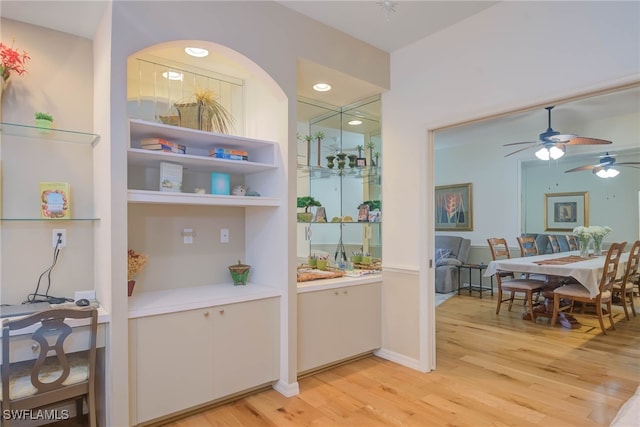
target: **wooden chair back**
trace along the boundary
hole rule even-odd
[[[600,293],[599,296],[603,296],[612,291],[617,276],[620,257],[623,252],[627,242],[621,242],[619,243],[612,243],[607,253],[604,265],[603,272],[600,283],[599,288]]]
[[[97,322],[97,308],[72,309],[52,309],[43,311],[18,319],[5,319],[2,324],[2,363],[0,367],[2,411],[35,409],[58,402],[62,402],[72,399],[77,399],[78,407],[82,415],[82,398],[87,398],[90,426],[96,426],[95,381]],[[34,343],[31,347],[34,352],[35,360],[19,361],[11,363],[13,340],[7,338],[25,328],[35,329],[30,335]],[[79,328],[73,328],[66,323],[65,319],[89,319],[89,332],[86,338],[86,351],[75,353],[68,353],[69,343],[80,344],[80,340],[85,339]],[[4,420],[4,426],[8,426],[8,420]]]
[[[532,236],[520,236],[516,238],[520,247],[521,257],[531,256],[539,254],[538,246],[534,237]]]
[[[549,243],[552,253],[557,253],[561,252],[561,250],[559,242],[556,235],[547,235]]]
[[[640,269],[640,240],[635,241],[630,250],[629,257],[626,266],[624,274],[621,280],[623,293],[625,290],[625,286],[631,286],[637,281],[640,276],[639,267]]]
[[[506,239],[502,238],[488,238],[487,241],[492,255],[492,259],[495,260],[503,259],[507,259],[511,258],[510,253]]]
[[[576,236],[572,235],[565,235],[569,251],[575,251],[579,249],[578,241],[577,240]]]

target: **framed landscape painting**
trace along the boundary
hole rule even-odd
[[[578,226],[589,226],[589,203],[588,192],[574,192],[572,193],[549,193],[545,194],[544,206],[545,212],[544,218],[545,224],[545,231],[571,231]]]
[[[473,231],[472,192],[472,183],[466,183],[460,184],[441,186],[436,186],[435,191],[435,231]]]

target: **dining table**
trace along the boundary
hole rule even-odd
[[[499,271],[506,271],[546,277],[543,292],[546,301],[534,308],[536,315],[551,316],[553,308],[553,289],[564,284],[568,281],[581,284],[588,290],[590,297],[595,298],[598,294],[606,257],[606,252],[600,255],[590,254],[588,258],[581,257],[579,251],[564,252],[505,259],[490,261],[483,275],[489,277],[494,275]],[[621,255],[618,267],[618,277],[623,275],[629,256],[629,251]],[[559,322],[565,326],[577,329],[581,325],[570,315],[565,315],[565,322]],[[528,313],[522,316],[526,318]]]

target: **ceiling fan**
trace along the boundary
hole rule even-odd
[[[619,172],[612,166],[620,166],[640,168],[640,162],[616,162],[615,157],[607,152],[605,155],[601,156],[598,164],[592,165],[586,165],[578,167],[565,171],[565,173],[573,172],[590,170],[599,177],[605,178],[617,176]]]
[[[548,129],[539,135],[539,141],[529,141],[504,144],[504,146],[527,144],[528,145],[504,156],[506,157],[512,155],[530,148],[539,148],[534,155],[542,160],[557,159],[563,156],[566,150],[566,145],[587,145],[610,144],[613,142],[607,140],[592,138],[582,137],[572,134],[563,134],[554,130],[551,126],[551,112],[554,106],[544,107],[548,112]]]

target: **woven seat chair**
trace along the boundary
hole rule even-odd
[[[600,282],[598,296],[591,297],[588,290],[582,285],[577,283],[565,285],[558,288],[554,289],[554,308],[550,326],[555,326],[559,313],[562,311],[569,310],[573,313],[573,306],[575,301],[586,303],[595,304],[596,312],[603,334],[607,334],[604,324],[604,317],[602,305],[606,305],[608,315],[611,326],[611,329],[615,330],[611,307],[612,301],[612,291],[617,275],[620,257],[626,245],[626,242],[612,244],[609,249],[604,264],[603,273]],[[560,307],[560,299],[571,300],[570,304]]]
[[[509,302],[508,311],[512,311],[511,310],[516,293],[525,293],[525,301],[529,306],[529,310],[531,314],[531,319],[535,324],[536,316],[533,306],[533,292],[541,292],[544,285],[544,281],[525,278],[515,278],[514,272],[504,271],[498,271],[495,275],[497,280],[498,290],[498,298],[496,314],[499,314],[502,303]],[[505,238],[489,238],[487,241],[489,245],[493,260],[512,258]],[[503,293],[509,292],[509,297],[504,298]]]
[[[13,320],[5,319],[2,324],[2,364],[0,368],[1,384],[1,406],[3,414],[21,410],[33,410],[48,407],[74,398],[78,417],[83,414],[83,400],[87,402],[89,425],[93,427],[97,425],[96,417],[95,374],[97,323],[97,308],[87,309],[51,309]],[[25,328],[35,329],[30,336],[34,342],[31,348],[36,359],[11,361],[13,353],[19,354],[19,350],[12,351],[12,346],[19,344],[8,337]],[[83,335],[78,328],[72,328],[64,321],[68,319],[89,319],[89,335]],[[69,342],[79,343],[86,341],[85,350],[68,354]],[[10,426],[10,420],[3,419],[3,427]],[[18,339],[26,336],[19,334]]]

